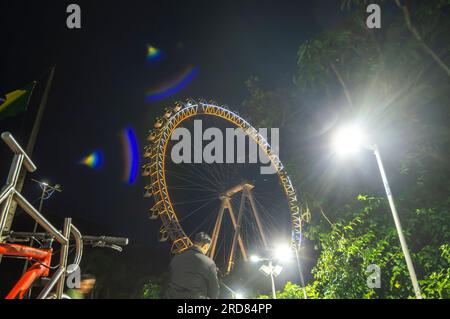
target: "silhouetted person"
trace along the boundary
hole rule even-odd
[[[193,242],[194,246],[173,257],[170,266],[170,270],[169,279],[165,295],[170,299],[217,299],[219,294],[219,285],[217,275],[217,269],[213,260],[206,255],[211,243],[211,238],[205,233],[202,232],[195,235]]]

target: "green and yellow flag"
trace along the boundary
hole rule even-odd
[[[22,89],[16,90],[12,92],[6,94],[6,97],[0,97],[0,119],[8,117],[12,117],[17,115],[22,112],[26,111],[29,103],[30,98],[36,82],[33,82],[28,85]]]

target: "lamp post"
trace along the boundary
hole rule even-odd
[[[404,257],[406,261],[412,284],[413,284],[414,291],[417,299],[422,299],[422,297],[415,270],[409,251],[406,240],[404,236],[401,224],[390,188],[381,158],[379,150],[376,144],[373,148],[373,151],[377,160],[378,165],[388,199],[390,207],[394,220]]]
[[[269,261],[269,265],[270,273],[271,283],[273,299],[277,299],[276,294],[275,282],[274,278],[276,273],[276,268],[273,266],[272,261]],[[277,275],[281,272],[281,269],[279,269],[279,271]],[[280,265],[279,267],[281,267]]]
[[[271,285],[272,295],[273,299],[277,299],[276,294],[275,281],[275,277],[279,275],[282,271],[282,267],[279,265],[274,265],[273,260],[271,259],[262,259],[268,261],[268,264],[263,264],[259,269],[259,271],[263,273],[265,275],[270,277],[271,281]]]
[[[308,299],[306,291],[306,289],[303,274],[303,272],[301,266],[300,258],[299,253],[299,247],[296,247],[295,249],[295,253],[297,264],[298,269],[301,283],[303,287],[303,291],[304,299]]]
[[[353,152],[360,148],[364,148],[373,152],[376,158],[378,166],[393,217],[403,253],[414,290],[417,299],[422,299],[422,297],[415,270],[403,232],[399,216],[398,215],[393,196],[391,192],[387,177],[384,168],[378,146],[367,144],[366,137],[358,127],[359,126],[350,126],[343,129],[336,135],[335,145],[339,151]]]
[[[60,184],[56,184],[53,186],[50,185],[46,182],[40,181],[33,179],[32,180],[32,181],[38,183],[42,190],[38,211],[40,213],[42,212],[43,204],[44,200],[49,199],[55,191],[60,192],[62,192],[61,186]],[[35,223],[33,232],[37,231],[37,223]],[[31,244],[32,247],[33,242],[33,238]]]
[[[34,181],[38,183],[41,187],[42,191],[40,199],[39,207],[38,210],[40,214],[42,212],[42,208],[45,195],[47,191],[48,186],[49,187],[48,183],[44,182],[40,182],[33,180]]]
[[[282,266],[275,263],[275,261],[285,262],[289,262],[292,258],[292,252],[291,248],[287,245],[280,245],[273,250],[273,256],[269,258],[265,258],[254,255],[250,256],[250,260],[255,263],[263,261],[267,262],[267,264],[263,264],[259,269],[263,274],[270,277],[271,281],[271,285],[272,295],[273,299],[277,299],[276,294],[275,282],[275,278],[280,274],[282,270]]]

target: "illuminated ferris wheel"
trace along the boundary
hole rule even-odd
[[[149,212],[151,219],[160,219],[162,223],[159,233],[159,241],[164,242],[171,242],[171,253],[176,254],[192,246],[191,236],[202,227],[211,233],[212,242],[209,256],[217,260],[219,254],[223,253],[228,273],[232,269],[239,249],[242,258],[246,261],[248,253],[257,238],[262,248],[268,248],[272,240],[272,235],[283,233],[293,248],[300,248],[302,239],[302,223],[310,216],[302,215],[296,192],[284,166],[263,135],[238,114],[225,107],[201,101],[189,100],[185,102],[176,102],[173,107],[165,109],[163,116],[157,118],[153,128],[146,139],[152,144],[145,147],[144,154],[143,176],[148,176],[150,182],[145,188],[144,198],[153,198],[154,203]],[[276,173],[269,177],[253,173],[250,166],[223,164],[196,164],[174,165],[170,159],[170,150],[172,146],[172,133],[179,127],[192,125],[195,119],[203,119],[210,122],[215,121],[212,125],[216,127],[230,125],[243,131],[248,138],[255,142]],[[203,211],[203,217],[197,217],[189,223],[188,218]]]

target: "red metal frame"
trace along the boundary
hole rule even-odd
[[[30,260],[32,259],[36,261],[25,273],[19,280],[8,294],[5,299],[22,299],[27,291],[36,279],[43,277],[47,277],[49,274],[53,249],[39,249],[27,246],[3,243],[4,244],[0,244],[0,255],[11,256],[25,257]]]

